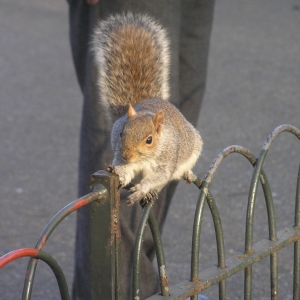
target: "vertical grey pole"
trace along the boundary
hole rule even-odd
[[[92,203],[90,207],[91,211],[90,218],[91,242],[91,278],[92,300],[107,299],[105,300],[116,299],[121,299],[121,284],[120,255],[121,236],[120,223],[120,196],[118,188],[119,181],[116,175],[103,171],[99,171],[92,175],[90,181],[92,190],[97,190],[100,185],[104,185],[108,191],[105,201],[98,202],[96,201]]]

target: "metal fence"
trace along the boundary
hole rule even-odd
[[[152,300],[167,299],[197,299],[197,294],[215,284],[219,284],[219,299],[226,299],[226,278],[238,272],[244,271],[244,299],[251,300],[252,280],[252,265],[266,257],[270,256],[270,299],[278,299],[278,251],[294,242],[293,300],[300,299],[300,164],[298,174],[295,201],[295,208],[294,225],[277,232],[273,200],[267,177],[262,167],[271,144],[278,135],[284,132],[290,132],[300,140],[300,130],[290,125],[283,125],[276,128],[267,138],[264,142],[257,158],[250,151],[243,147],[234,145],[225,149],[214,159],[203,181],[198,178],[194,183],[200,189],[200,194],[195,211],[191,252],[191,265],[190,280],[185,281],[169,287],[168,283],[167,272],[160,233],[154,216],[151,209],[154,203],[148,203],[143,206],[142,214],[136,240],[133,263],[133,300],[139,299],[140,283],[140,264],[143,236],[146,224],[149,224],[155,245],[160,281],[161,293],[148,298]],[[59,211],[46,226],[42,232],[34,248],[17,249],[5,255],[0,258],[0,268],[21,257],[30,257],[27,269],[22,299],[27,300],[31,298],[33,283],[37,264],[40,259],[48,264],[55,276],[60,290],[61,299],[65,300],[70,299],[69,292],[64,273],[56,260],[43,250],[51,234],[62,220],[71,213],[89,204],[91,211],[91,230],[98,233],[93,236],[91,243],[92,271],[91,270],[92,299],[121,299],[120,288],[121,282],[120,265],[121,257],[120,245],[121,241],[120,224],[120,197],[118,189],[118,176],[103,171],[99,171],[91,177],[92,193],[72,202]],[[244,252],[225,258],[224,240],[221,220],[217,205],[210,192],[210,185],[215,174],[223,159],[232,153],[239,153],[253,165],[253,173],[249,193],[246,219],[245,242]],[[217,265],[213,265],[205,270],[199,271],[199,262],[201,226],[204,202],[207,202],[214,223],[217,249]],[[253,229],[254,211],[257,189],[260,183],[263,190],[268,216],[269,237],[253,244]]]

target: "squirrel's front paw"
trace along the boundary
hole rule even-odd
[[[105,167],[106,165],[106,170],[111,173],[115,173],[115,169],[114,166],[110,165],[112,164],[107,164],[106,162]]]
[[[111,173],[115,174],[119,176],[119,188],[121,188],[125,187],[128,183],[127,184],[126,180],[125,176],[123,176],[121,171],[120,170],[119,171],[117,166],[114,166],[110,164],[106,164],[106,170]]]
[[[145,194],[139,189],[135,186],[134,186],[128,190],[132,193],[127,197],[127,201],[126,201],[128,206],[132,205],[137,202],[141,200],[144,196]]]
[[[127,197],[127,204],[128,206],[132,205],[137,202],[141,200],[144,200],[145,204],[146,203],[156,200],[158,198],[158,194],[155,190],[147,192],[149,193],[144,194],[140,188],[139,190],[139,185],[137,185],[129,189],[132,194]]]
[[[146,203],[157,200],[158,198],[158,192],[154,190],[152,191],[150,191],[144,196],[143,201],[144,199],[144,203]]]

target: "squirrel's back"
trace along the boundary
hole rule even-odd
[[[98,66],[99,74],[99,79],[100,97],[109,119],[114,121],[127,112],[129,104],[135,105],[144,100],[158,97],[167,100],[169,96],[169,42],[165,30],[151,18],[145,15],[128,13],[126,14],[113,16],[105,21],[100,22],[94,33],[92,48]]]

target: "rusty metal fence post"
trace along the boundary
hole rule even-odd
[[[120,221],[120,197],[118,187],[119,181],[117,176],[105,171],[100,171],[92,175],[91,180],[91,186],[92,190],[97,190],[103,185],[107,191],[107,196],[102,202],[93,202],[90,206],[91,213],[90,222],[91,250],[91,284],[92,300],[105,299],[121,299],[121,285],[120,248],[121,244]]]

